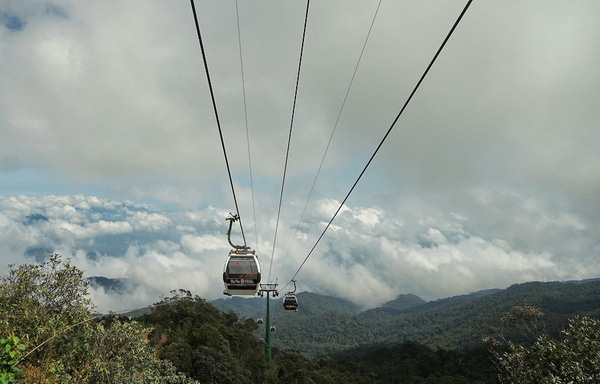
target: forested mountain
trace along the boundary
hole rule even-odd
[[[379,383],[431,383],[464,384],[468,383],[487,384],[493,384],[498,383],[498,372],[491,360],[489,352],[483,347],[459,351],[434,349],[416,342],[406,342],[402,343],[371,344],[333,354],[332,359],[338,367],[355,373],[375,372]]]
[[[127,291],[128,287],[128,282],[126,278],[108,278],[100,276],[93,276],[86,279],[90,282],[90,286],[95,288],[98,287],[102,287],[107,292],[114,292],[119,294]]]
[[[259,339],[266,329],[255,321],[254,315],[261,315],[263,298],[218,300],[219,305],[250,312],[253,316],[241,317],[230,311],[222,312],[213,305],[185,290],[173,291],[138,317],[92,314],[92,302],[86,296],[90,283],[119,287],[120,280],[82,279],[83,272],[54,254],[43,264],[9,266],[9,274],[0,278],[0,383],[65,383],[74,382],[99,383],[173,383],[274,384],[285,383],[312,384],[347,383],[480,384],[546,382],[598,382],[600,378],[600,321],[593,319],[600,314],[600,281],[518,284],[505,290],[487,291],[428,302],[413,295],[402,295],[376,309],[360,312],[357,306],[344,300],[310,293],[298,294],[301,311],[283,313],[281,298],[273,299],[273,323],[278,329],[272,336],[272,362],[265,342]],[[547,325],[564,321],[560,336],[551,337]]]
[[[331,311],[342,314],[354,315],[361,312],[361,308],[357,305],[347,300],[330,296],[326,296],[308,292],[302,292],[297,295],[298,300],[302,302],[302,315],[317,315],[321,313]],[[211,302],[215,307],[224,312],[234,312],[239,316],[245,318],[256,318],[266,316],[266,307],[265,298],[255,297],[247,297],[236,296],[228,298],[218,299]],[[270,300],[273,316],[277,317],[282,314],[282,302],[284,294]]]
[[[578,282],[532,282],[514,285],[502,290],[489,290],[427,302],[413,295],[402,295],[380,307],[358,313],[352,304],[336,298],[322,296],[312,293],[298,293],[299,312],[284,313],[279,299],[271,299],[272,321],[277,330],[272,339],[273,345],[285,350],[296,350],[308,355],[317,356],[366,344],[412,341],[422,343],[433,348],[460,349],[477,347],[481,345],[482,336],[491,334],[499,324],[502,316],[516,306],[531,306],[541,308],[551,323],[559,323],[577,314],[600,318],[600,280],[591,280]],[[220,310],[237,312],[241,317],[264,317],[266,304],[263,298],[232,298],[213,302]]]
[[[62,260],[60,255],[54,254],[43,264],[9,266],[9,274],[0,278],[0,384],[17,383],[87,383],[94,384],[117,383],[158,383],[185,384],[214,383],[224,384],[339,383],[374,384],[378,382],[375,374],[350,372],[332,362],[274,350],[268,354],[265,343],[255,336],[258,326],[253,319],[241,319],[233,313],[224,313],[202,299],[182,289],[154,304],[149,312],[134,319],[128,316],[92,314],[93,305],[86,295],[91,281],[101,284],[112,284],[116,282],[102,279],[84,279],[82,271]]]
[[[423,306],[427,302],[421,298],[413,294],[400,294],[395,299],[385,303],[380,307],[369,310],[362,313],[361,316],[366,317],[375,317],[381,314],[398,315]]]

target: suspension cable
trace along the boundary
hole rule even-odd
[[[440,54],[464,15],[470,6],[473,0],[469,0],[465,6],[450,30],[427,67],[423,73],[399,112],[372,155],[347,194],[319,237],[291,279],[282,289],[282,290],[293,281],[315,249],[344,205],[376,155],[389,135],[423,81]]]
[[[223,135],[222,131],[212,84],[210,76],[204,47],[195,6],[194,0],[190,0],[192,10],[194,18],[197,35],[202,55],[203,62],[206,74],[211,97],[212,103],[217,125],[223,152],[232,193],[237,215],[239,218],[241,232],[245,247],[246,245],[246,241],[241,219],[239,212],[239,208],[236,196],[230,167]]]
[[[311,198],[329,149],[347,100],[366,47],[378,13],[379,11],[382,0],[379,1],[368,31],[351,78],[350,82],[347,89],[339,112],[331,133],[323,155],[311,187],[305,204],[291,241],[287,251],[281,264],[280,271],[287,259],[294,241],[299,230],[299,228],[304,218],[309,202]]]
[[[307,23],[309,11],[310,0],[307,0],[306,10],[303,31],[300,53],[298,67],[295,89],[293,103],[292,112],[287,145],[281,188],[275,230],[268,277],[267,281],[270,281],[272,267],[274,256],[281,210],[285,183],[289,154],[293,126],[296,106],[299,82],[304,44],[305,40]]]
[[[242,85],[244,116],[246,132],[248,158],[251,193],[252,206],[254,227],[255,247],[256,252],[259,253],[258,246],[258,241],[256,219],[255,200],[253,178],[250,143],[247,108],[245,84],[244,70],[241,38],[239,13],[238,0],[236,0],[236,15],[237,25],[238,41],[240,61],[240,65]]]

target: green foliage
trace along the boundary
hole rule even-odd
[[[60,255],[55,254],[50,256],[48,261],[40,265],[22,265],[16,268],[11,264],[9,274],[0,278],[0,306],[4,315],[0,324],[1,329],[4,333],[9,328],[18,334],[26,334],[31,344],[43,340],[65,324],[72,323],[86,319],[90,314],[92,303],[87,297],[87,289],[88,283],[82,279],[83,272],[70,265],[69,261],[63,265]]]
[[[353,372],[346,370],[330,359],[311,359],[296,353],[278,353],[275,357],[273,367],[276,376],[271,379],[273,383],[316,384],[333,384],[342,383],[369,384],[378,382],[376,375],[370,372]]]
[[[83,272],[63,261],[59,255],[52,255],[44,264],[9,266],[9,274],[0,278],[0,384],[13,382],[58,383],[217,383],[221,384],[330,383],[492,383],[496,381],[490,362],[481,349],[463,349],[478,343],[479,335],[487,333],[504,311],[516,306],[512,312],[501,318],[507,332],[500,341],[488,339],[497,358],[496,362],[504,371],[503,382],[576,383],[600,382],[599,322],[589,317],[575,317],[561,333],[552,333],[546,325],[549,321],[558,323],[579,307],[589,315],[600,314],[594,303],[600,299],[600,282],[582,284],[532,283],[514,286],[504,291],[468,295],[425,303],[415,296],[403,295],[378,310],[357,314],[358,310],[344,301],[311,294],[300,295],[300,311],[292,314],[274,310],[273,321],[279,331],[273,335],[273,363],[267,364],[264,343],[256,337],[266,329],[257,325],[254,319],[245,319],[232,312],[224,313],[188,291],[180,290],[161,302],[153,310],[135,320],[119,317],[92,319],[93,306],[87,295],[87,281],[82,278]],[[569,299],[583,306],[568,306],[569,312],[560,305]],[[247,309],[254,318],[259,310],[246,300]],[[537,304],[547,305],[551,316],[546,318]],[[334,352],[360,346],[341,354]],[[304,354],[289,353],[296,348]]]
[[[560,332],[560,338],[556,339],[545,333],[538,333],[537,328],[543,315],[538,309],[527,307],[521,307],[504,317],[504,321],[511,329],[518,328],[520,332],[532,336],[532,343],[527,346],[508,340],[505,336],[501,336],[502,342],[490,337],[486,340],[488,347],[496,358],[497,364],[501,372],[500,379],[502,383],[600,383],[600,320],[578,316],[569,320],[567,327]]]
[[[307,292],[301,292],[296,295],[301,305],[301,313],[305,315],[316,315],[326,312],[334,312],[342,314],[355,315],[360,313],[360,307],[352,302],[344,299]],[[243,318],[250,318],[265,317],[265,299],[256,297],[251,298],[235,297],[219,299],[210,302],[216,307],[223,312],[227,313],[232,312]],[[281,294],[280,298],[271,299],[271,303],[273,310],[272,315],[274,321],[286,318],[289,313],[284,315]]]
[[[221,312],[201,298],[192,296],[188,291],[181,290],[159,303],[152,313],[139,318],[143,323],[154,328],[148,337],[155,342],[162,345],[159,352],[162,359],[169,360],[182,372],[203,383],[234,384],[262,383],[266,384],[287,383],[375,383],[377,379],[367,373],[352,373],[341,370],[334,363],[309,358],[296,354],[280,353],[275,349],[272,364],[268,366],[265,350],[265,344],[255,336],[258,326],[253,319],[241,319],[235,314]]]
[[[193,367],[192,366],[192,353],[193,351],[189,343],[173,343],[165,347],[162,354],[162,358],[173,363],[173,364],[178,371],[185,372],[191,372]]]
[[[374,372],[382,383],[497,383],[497,372],[486,349],[480,348],[463,351],[450,351],[441,349],[435,350],[427,346],[414,342],[368,345],[335,354],[332,359],[350,372],[361,373]]]
[[[151,330],[137,322],[116,320],[105,326],[102,322],[86,328],[85,342],[77,352],[81,357],[79,378],[91,383],[111,383],[116,382],[139,383],[193,383],[184,374],[177,372],[176,368],[167,361],[157,359],[155,349],[144,336]]]
[[[157,358],[155,349],[143,335],[150,331],[139,323],[114,319],[109,323],[95,321],[91,315],[92,303],[87,297],[88,282],[82,278],[83,272],[67,263],[63,263],[60,255],[51,255],[46,263],[15,266],[9,266],[9,274],[0,278],[0,336],[0,356],[2,363],[0,374],[0,384],[18,381],[32,383],[111,383],[116,382],[139,383],[195,383],[180,372],[168,361]]]
[[[1,363],[0,370],[0,384],[10,383],[16,381],[16,377],[20,370],[16,365],[26,347],[17,336],[12,336],[4,339],[0,339],[0,359]]]
[[[54,363],[54,356],[68,354],[80,329],[72,329],[73,325],[90,318],[92,303],[87,297],[87,283],[82,277],[83,272],[71,265],[68,260],[64,264],[60,255],[54,254],[45,263],[38,265],[9,266],[9,274],[0,278],[0,334],[16,336],[22,340],[27,349],[21,359],[23,363],[45,368],[52,373],[60,372],[64,366]]]
[[[418,298],[412,297],[412,306],[405,303],[406,297],[400,297],[400,301],[391,301],[382,307],[355,315],[347,312],[328,310],[312,310],[310,300],[299,300],[299,312],[285,313],[275,306],[272,323],[279,330],[272,337],[273,346],[286,350],[298,350],[309,356],[326,355],[365,344],[402,342],[412,340],[432,347],[450,350],[475,348],[481,345],[481,336],[490,333],[500,325],[499,318],[516,306],[527,306],[539,308],[546,314],[547,324],[562,323],[578,314],[593,317],[600,317],[600,280],[582,283],[534,282],[515,285],[503,290],[493,290],[428,302],[417,306]],[[544,324],[539,322],[537,333],[547,332],[554,337],[558,337],[558,330],[552,327],[544,329]],[[525,342],[525,338],[514,329],[516,341]],[[326,303],[326,296],[319,299]],[[594,310],[592,303],[598,303]],[[327,306],[319,304],[320,309]]]
[[[140,317],[140,321],[154,328],[148,337],[155,342],[163,344],[160,353],[161,358],[172,362],[180,371],[201,382],[216,383],[251,383],[263,381],[266,368],[266,358],[264,352],[264,345],[252,334],[256,329],[255,321],[241,321],[234,313],[224,314],[201,298],[192,296],[188,291],[182,290],[178,292],[172,291],[173,296],[163,299],[151,314]]]
[[[417,308],[426,304],[426,301],[413,294],[402,294],[397,296],[394,300],[385,303],[380,307],[365,311],[361,316],[365,318],[374,318],[382,315],[391,315],[393,316],[408,313]]]

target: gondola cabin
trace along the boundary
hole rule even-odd
[[[286,294],[283,300],[283,306],[285,311],[293,311],[297,312],[298,310],[298,301],[295,295],[293,294],[287,293],[289,294]]]
[[[223,275],[223,279],[225,287],[224,294],[231,296],[234,295],[256,295],[259,288],[261,277],[260,267],[258,259],[254,252],[249,250],[241,250],[237,249],[230,252],[224,267]]]

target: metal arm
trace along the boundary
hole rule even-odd
[[[296,285],[296,281],[293,279],[290,281],[294,283],[294,290],[289,292],[286,293],[288,294],[295,294],[297,288]]]
[[[233,244],[231,240],[231,233],[233,222],[239,220],[239,216],[230,213],[231,216],[225,219],[230,222],[229,223],[229,228],[227,234],[229,244],[235,249],[238,250],[245,250],[249,249],[249,247],[245,245],[242,246]]]

